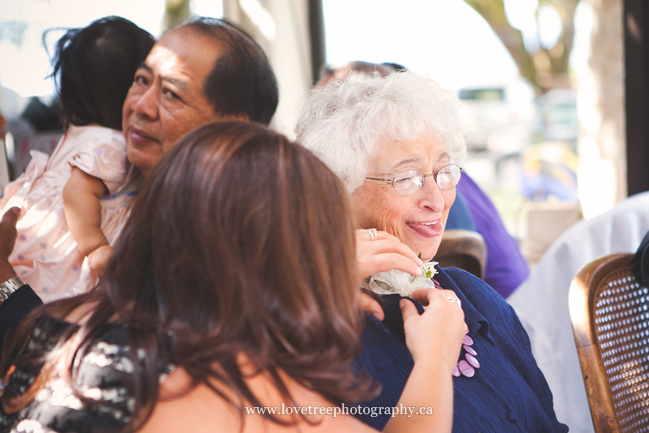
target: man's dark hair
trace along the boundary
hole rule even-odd
[[[135,72],[145,59],[155,42],[151,35],[128,20],[114,16],[98,19],[84,28],[70,29],[58,40],[53,60],[53,71],[51,75],[55,80],[58,94],[61,104],[61,119],[65,130],[70,124],[82,126],[94,123],[117,130],[122,130],[122,107],[128,91],[132,84]]]
[[[218,114],[247,115],[249,120],[268,125],[278,105],[278,89],[277,82],[266,55],[258,44],[244,31],[226,20],[211,18],[197,17],[180,27],[189,27],[200,33],[211,37],[218,41],[224,49],[224,53],[220,56],[204,83],[204,94]]]

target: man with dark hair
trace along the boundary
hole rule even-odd
[[[220,57],[205,81],[204,92],[209,102],[221,113],[239,113],[247,116],[250,121],[269,124],[278,104],[278,93],[276,79],[263,51],[248,35],[227,21],[201,17],[194,19],[184,26],[210,37],[225,50]]]
[[[277,83],[267,58],[260,47],[246,33],[224,20],[205,18],[197,18],[168,32],[156,43],[143,64],[136,72],[134,82],[126,98],[123,108],[123,130],[126,138],[129,161],[147,172],[171,146],[187,133],[201,125],[221,119],[237,119],[269,124],[278,103],[278,92]]]
[[[243,31],[225,20],[206,18],[197,18],[166,33],[154,46],[142,65],[138,69],[124,103],[122,128],[126,139],[128,160],[146,175],[166,152],[182,137],[199,126],[222,119],[237,119],[269,124],[278,104],[278,89],[276,80],[267,58],[257,43]],[[12,250],[16,235],[15,224],[19,214],[8,210],[0,224],[0,283],[0,324],[0,350],[6,330],[14,328],[31,309],[42,303],[38,296],[16,276],[7,259]]]

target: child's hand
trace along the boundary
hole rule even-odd
[[[91,252],[88,256],[88,263],[91,269],[96,273],[99,278],[103,277],[104,270],[113,252],[113,248],[109,245],[102,245]]]

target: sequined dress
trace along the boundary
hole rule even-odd
[[[30,403],[13,413],[6,413],[4,408],[0,405],[0,433],[73,432],[118,432],[132,419],[134,403],[132,381],[133,366],[127,341],[126,327],[119,322],[106,326],[105,331],[92,341],[88,351],[75,366],[72,378],[82,398],[76,396],[66,379],[55,376],[38,389]],[[37,321],[33,334],[24,350],[44,354],[50,352],[67,330],[76,326],[48,316],[42,316]],[[43,364],[32,366],[17,365],[2,393],[8,396],[25,395],[37,379]],[[161,380],[174,369],[173,365],[167,362],[167,356],[161,352],[158,362]]]

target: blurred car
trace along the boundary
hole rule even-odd
[[[488,150],[497,153],[505,153],[520,152],[530,145],[532,141],[531,131],[533,131],[536,119],[536,107],[534,101],[534,92],[532,87],[526,80],[518,79],[508,83],[491,85],[465,87],[459,90],[458,95],[464,106],[464,121],[467,128],[467,146],[469,150],[478,151]]]

